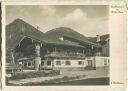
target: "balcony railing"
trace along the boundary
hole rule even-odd
[[[85,55],[81,53],[63,53],[51,52],[53,53],[46,54],[45,57],[68,57],[81,58],[85,58]]]

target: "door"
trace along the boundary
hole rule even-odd
[[[92,67],[92,60],[88,60],[88,66]]]

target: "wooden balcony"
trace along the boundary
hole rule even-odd
[[[52,52],[48,54],[45,54],[44,58],[45,57],[58,57],[71,58],[85,58],[85,55],[81,53],[62,53]]]

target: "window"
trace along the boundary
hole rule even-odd
[[[67,53],[70,53],[70,51],[67,51]]]
[[[35,62],[33,60],[32,65],[33,67],[35,63]]]
[[[42,66],[44,66],[44,62],[42,60],[41,65]]]
[[[70,61],[66,61],[66,65],[71,65]]]
[[[51,65],[51,61],[47,61],[47,65]]]
[[[108,65],[107,64],[107,59],[104,59],[104,66]]]
[[[62,51],[58,50],[56,51],[59,53]]]
[[[92,66],[92,60],[87,60],[88,62],[88,66]]]
[[[56,65],[61,65],[61,61],[56,61]]]
[[[28,66],[31,66],[31,62],[28,62]]]
[[[27,63],[24,63],[24,66],[27,66]]]
[[[84,62],[83,61],[79,61],[78,64],[79,65],[84,65]]]

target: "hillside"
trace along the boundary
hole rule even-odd
[[[31,25],[27,23],[20,19],[17,19],[15,20],[11,23],[6,26],[6,45],[8,49],[6,50],[9,50],[14,49],[24,36],[29,36],[33,37],[37,39],[42,39],[44,35],[44,33],[43,33],[37,29],[35,28]]]

